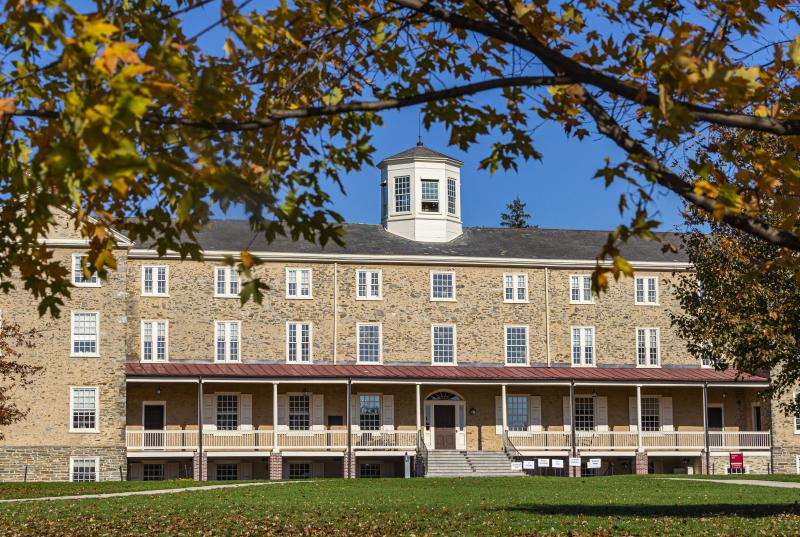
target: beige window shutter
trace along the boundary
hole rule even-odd
[[[324,430],[324,398],[323,394],[312,394],[311,399],[311,421],[312,423],[311,430]]]
[[[629,399],[629,430],[632,432],[638,432],[638,424],[637,401],[637,397],[631,396]]]
[[[661,397],[660,400],[661,422],[662,431],[669,432],[674,431],[673,416],[673,401],[672,397]]]
[[[608,415],[608,398],[604,396],[599,396],[595,398],[596,400],[596,431],[605,432],[609,430]]]
[[[282,431],[288,430],[288,396],[284,394],[278,396],[278,420],[277,429]]]
[[[503,434],[502,426],[503,422],[502,415],[502,396],[496,396],[495,399],[496,406],[495,410],[495,414],[496,434]]]
[[[570,396],[564,396],[563,399],[563,411],[562,411],[564,427],[564,431],[568,432],[571,431],[571,426],[572,418]]]
[[[385,430],[394,430],[394,395],[383,395],[381,398],[381,412],[382,428]]]
[[[360,430],[360,404],[359,395],[355,394],[351,396],[351,412],[352,430],[356,431]]]
[[[252,399],[252,394],[243,394],[239,396],[240,408],[240,430],[253,430],[252,413],[253,406]]]
[[[203,394],[203,428],[210,431],[216,430],[216,394]]]
[[[542,422],[542,415],[541,396],[529,396],[529,431],[540,431],[543,429]]]

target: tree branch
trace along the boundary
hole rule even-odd
[[[658,184],[674,192],[693,205],[713,215],[717,203],[715,199],[696,193],[692,185],[667,168],[638,141],[632,138],[594,98],[582,86],[576,94],[585,110],[593,117],[600,132],[611,140],[628,154],[633,156],[650,171]],[[735,228],[773,244],[800,252],[800,236],[757,219],[741,214],[726,213],[722,218],[723,222]]]
[[[146,114],[143,119],[146,123],[165,125],[173,125],[225,132],[237,132],[263,129],[285,120],[328,116],[351,112],[376,112],[384,110],[402,108],[444,99],[456,98],[498,88],[561,85],[569,83],[570,79],[565,77],[543,76],[529,76],[494,79],[407,96],[373,101],[355,101],[325,106],[270,110],[262,117],[239,121],[221,119],[217,120],[199,119],[176,116],[166,116],[159,114]],[[55,111],[28,109],[22,109],[8,113],[9,116],[45,119],[58,119],[62,113]]]
[[[430,4],[425,0],[389,0],[390,2],[427,15],[458,28],[471,31],[515,45],[535,55],[556,75],[569,77],[574,83],[588,84],[631,101],[650,106],[659,106],[660,98],[658,94],[649,91],[643,92],[641,87],[636,87],[595,69],[587,67],[552,49],[526,33],[519,31],[520,26],[516,20],[507,20],[504,26],[468,18]],[[796,135],[800,134],[800,119],[787,119],[765,118],[698,105],[683,101],[674,101],[675,105],[684,107],[692,112],[695,119],[717,125],[765,132],[781,136]],[[514,32],[511,28],[519,29]]]

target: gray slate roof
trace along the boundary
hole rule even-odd
[[[324,247],[300,240],[296,242],[287,237],[279,237],[270,244],[261,236],[255,237],[247,221],[235,220],[212,220],[198,236],[199,244],[207,251],[239,251],[246,248],[253,252],[354,254],[359,255],[427,255],[436,256],[571,260],[594,260],[607,236],[607,231],[549,229],[466,228],[462,235],[446,243],[434,243],[411,241],[388,232],[379,224],[345,224],[344,248],[331,243]],[[689,261],[684,254],[663,254],[660,247],[665,242],[680,246],[680,237],[673,233],[660,233],[662,243],[640,240],[632,240],[622,247],[623,254],[629,261],[682,262]]]
[[[379,165],[388,160],[401,159],[408,159],[412,158],[419,159],[446,159],[461,163],[459,160],[439,152],[433,150],[423,145],[417,145],[394,155],[385,158]]]

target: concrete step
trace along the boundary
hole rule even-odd
[[[428,470],[426,475],[430,477],[453,477],[476,476],[484,477],[499,476],[520,476],[525,474],[521,471],[515,472],[510,469],[511,461],[504,452],[462,451],[449,450],[447,451],[429,451],[428,456]]]

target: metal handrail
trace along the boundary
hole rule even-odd
[[[506,453],[512,460],[516,460],[518,458],[522,459],[522,454],[517,449],[514,445],[509,436],[508,431],[504,431],[503,436],[503,449]]]
[[[424,440],[424,432],[419,430],[417,441],[417,451],[415,461],[415,476],[419,477],[423,477],[426,475],[428,467],[428,450]]]

